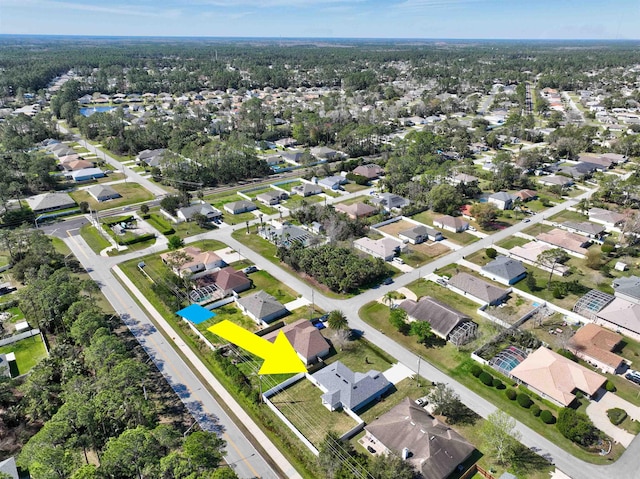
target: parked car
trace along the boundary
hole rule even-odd
[[[530,219],[528,218],[526,218],[521,222],[526,223],[530,222]]]
[[[640,385],[640,375],[634,372],[630,372],[630,373],[625,374],[625,378],[635,383]]]
[[[249,274],[258,271],[258,268],[254,265],[246,267],[242,270],[245,274]]]
[[[471,226],[470,227],[469,225],[468,230],[473,232],[477,231],[475,227]]]
[[[370,453],[375,454],[376,452],[376,450],[370,446],[367,446],[367,449]]]
[[[404,260],[400,257],[395,257],[391,260],[394,262],[398,264],[403,265],[405,264]]]
[[[389,285],[393,283],[393,279],[389,277],[387,278],[385,278],[382,282],[383,285]]]

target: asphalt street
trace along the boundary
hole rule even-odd
[[[81,237],[67,236],[65,242],[77,256],[79,261],[97,283],[105,296],[148,354],[203,430],[220,432],[228,444],[225,459],[241,478],[261,477],[267,479],[281,477],[262,457],[204,386],[200,380],[156,328],[148,317],[124,288],[114,277],[109,267],[113,262],[95,255]]]

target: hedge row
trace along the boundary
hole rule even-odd
[[[111,226],[115,224],[123,222],[127,222],[133,219],[133,215],[130,215],[126,216],[121,216],[109,217],[101,219],[101,222],[107,226]]]
[[[150,214],[147,221],[158,230],[161,234],[166,235],[174,234],[175,232],[174,228],[167,222],[163,218],[156,214]]]
[[[149,233],[150,234],[146,234],[137,236],[127,239],[121,239],[117,238],[116,240],[118,244],[123,246],[125,245],[129,245],[149,240],[155,238],[155,234]]]

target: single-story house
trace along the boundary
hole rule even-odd
[[[224,209],[231,214],[240,214],[245,212],[249,212],[257,209],[257,206],[253,202],[246,200],[242,200],[233,202],[224,205]]]
[[[159,166],[160,163],[166,151],[167,150],[163,148],[150,150],[148,149],[139,152],[136,161],[138,165],[143,164],[150,167]]]
[[[493,280],[506,285],[513,285],[526,277],[527,271],[520,261],[499,254],[495,259],[481,268],[480,273],[485,276]]]
[[[211,251],[203,251],[196,247],[189,246],[173,252],[168,252],[160,255],[161,260],[172,268],[174,272],[180,276],[191,275],[205,271],[209,271],[226,266],[226,263],[215,253]],[[172,266],[173,258],[180,258],[183,254],[186,255],[185,261],[178,265]]]
[[[475,447],[450,427],[431,416],[423,407],[417,405],[409,398],[405,398],[403,401],[365,427],[366,435],[363,442],[372,444],[377,453],[391,453],[408,461],[421,476],[428,479],[446,479],[463,463],[473,454]]]
[[[597,164],[584,162],[579,162],[572,165],[566,166],[562,166],[559,171],[567,174],[574,178],[582,179],[589,176],[598,170],[603,171],[607,169],[602,166]]]
[[[315,157],[323,159],[329,159],[327,160],[333,159],[339,156],[339,152],[331,148],[324,146],[319,146],[311,149],[310,152]]]
[[[259,229],[259,235],[265,239],[277,245],[283,245],[287,247],[295,243],[300,243],[305,246],[311,245],[312,240],[317,237],[309,231],[295,225],[286,223],[279,227],[275,227],[271,225],[266,225],[262,228]]]
[[[477,277],[465,272],[461,272],[452,277],[448,283],[449,287],[455,291],[470,297],[480,304],[487,304],[494,305],[502,303],[506,298],[510,290],[500,288],[489,283]]]
[[[460,173],[456,175],[450,180],[453,185],[457,185],[462,183],[466,184],[479,181],[479,178],[472,175],[469,175],[464,173]]]
[[[283,332],[302,361],[307,365],[314,363],[320,358],[324,357],[330,352],[330,345],[320,332],[309,320],[304,318],[287,325],[282,328],[271,332],[264,336],[264,339],[274,342],[279,332]]]
[[[122,197],[114,188],[109,185],[95,185],[87,188],[87,192],[97,200],[95,201],[101,202]]]
[[[359,202],[347,205],[340,203],[334,205],[335,210],[346,214],[352,219],[367,217],[372,215],[376,213],[377,209],[374,207],[365,203]]]
[[[600,208],[592,208],[588,210],[589,221],[601,224],[605,226],[607,230],[620,227],[624,222],[626,218],[623,214],[608,210]]]
[[[588,397],[595,395],[606,382],[607,378],[551,350],[541,346],[511,371],[511,376],[541,396],[561,406],[568,407],[575,399],[578,390]]]
[[[279,139],[275,141],[275,144],[279,146],[288,148],[297,145],[297,141],[293,138],[289,137],[287,138]]]
[[[101,169],[97,168],[87,168],[76,171],[72,171],[70,174],[71,178],[76,182],[79,182],[93,180],[99,178],[105,177],[106,175]]]
[[[612,285],[615,291],[614,293],[616,298],[617,297],[633,303],[640,304],[640,277],[636,276],[631,276],[627,277],[621,277],[613,280]]]
[[[76,207],[76,203],[70,195],[66,193],[60,193],[45,193],[27,198],[26,200],[29,206],[34,213],[41,213]]]
[[[372,202],[379,205],[383,207],[387,210],[395,209],[399,209],[409,205],[410,201],[398,195],[386,192],[385,192],[372,199]]]
[[[604,373],[616,374],[624,364],[624,359],[620,356],[613,352],[619,345],[623,338],[620,334],[613,332],[593,323],[587,323],[574,334],[568,342],[567,349],[574,353],[577,357],[586,361],[598,368]]]
[[[365,177],[370,180],[376,179],[384,173],[384,169],[376,164],[364,164],[355,168],[351,173]]]
[[[587,252],[587,248],[591,243],[589,239],[584,236],[569,232],[556,228],[548,232],[537,235],[536,240],[546,243],[552,246],[562,248],[568,253],[582,258],[586,256]]]
[[[418,225],[398,233],[399,238],[412,244],[419,244],[429,240],[430,239],[434,241],[440,241],[444,239],[442,233],[435,229],[422,225]]]
[[[524,202],[534,200],[538,198],[538,195],[536,191],[528,189],[524,189],[515,193],[514,195],[519,201]]]
[[[69,172],[92,168],[95,167],[93,163],[86,160],[80,159],[76,159],[61,163],[61,166],[64,171]]]
[[[348,181],[345,177],[339,176],[330,176],[323,178],[318,181],[318,185],[326,189],[335,190],[339,190],[342,185],[348,183]]]
[[[250,317],[257,323],[265,326],[279,318],[288,314],[289,312],[284,305],[283,305],[272,296],[262,290],[250,295],[236,299],[236,303],[243,313]]]
[[[572,178],[567,177],[563,176],[549,175],[551,176],[542,176],[538,178],[538,183],[542,185],[549,186],[556,186],[567,187],[572,186],[574,182]]]
[[[495,205],[498,209],[503,210],[508,210],[513,208],[513,203],[514,197],[510,194],[506,192],[498,192],[491,194],[488,198],[488,203]]]
[[[640,304],[619,298],[615,298],[609,304],[596,313],[596,323],[608,328],[631,337],[640,341]]]
[[[418,301],[408,299],[399,304],[399,308],[405,310],[410,321],[421,321],[429,323],[434,334],[443,339],[451,342],[457,346],[465,344],[474,339],[477,333],[478,325],[467,316],[453,308],[430,297],[423,297]]]
[[[6,354],[0,354],[0,378],[9,378],[11,377],[10,366],[9,361]]]
[[[439,217],[438,217],[433,220],[433,225],[438,228],[455,233],[466,231],[469,227],[469,223],[463,219],[459,217],[455,217],[448,215],[444,215]]]
[[[281,155],[284,160],[289,163],[297,165],[301,161],[304,154],[304,152],[300,151],[288,151],[290,152],[282,153],[282,155]]]
[[[538,256],[543,252],[554,248],[546,243],[532,241],[522,246],[515,246],[509,250],[509,254],[523,261],[528,264],[533,265],[547,271],[551,271],[551,268],[538,263]],[[569,273],[569,267],[561,264],[556,264],[553,270],[553,274],[563,276]]]
[[[316,184],[308,183],[303,183],[303,184],[296,186],[292,188],[292,192],[301,196],[306,197],[322,193],[322,187]]]
[[[257,195],[255,199],[266,205],[275,205],[281,203],[279,202],[288,198],[288,194],[283,191],[270,190],[272,191],[265,192]]]
[[[183,207],[178,209],[176,214],[177,218],[183,221],[191,221],[194,215],[199,214],[203,215],[210,221],[214,219],[222,217],[222,213],[217,209],[205,202],[200,203],[191,205],[187,207]]]
[[[219,270],[196,279],[195,281],[198,287],[202,288],[213,284],[220,291],[226,296],[228,296],[235,292],[236,293],[240,293],[251,288],[252,282],[243,271],[239,271],[230,266],[226,266]]]
[[[323,391],[322,404],[331,411],[341,408],[349,410],[354,412],[373,401],[379,399],[392,385],[380,371],[371,370],[366,373],[354,372],[338,360],[317,372],[310,377],[311,381]]]
[[[373,240],[367,237],[363,237],[354,241],[352,246],[372,256],[383,259],[385,261],[391,261],[396,254],[400,251],[403,245],[400,241],[385,237],[377,240]]]
[[[59,161],[60,165],[83,159],[77,154],[69,154],[71,155],[66,155],[59,158]]]
[[[561,224],[562,228],[570,232],[575,233],[592,238],[599,238],[605,232],[605,228],[601,225],[589,222],[588,220],[583,222],[565,222]]]

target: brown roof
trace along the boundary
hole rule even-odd
[[[90,168],[94,166],[94,164],[88,161],[80,159],[81,160],[74,160],[67,162],[62,165],[65,170],[70,171],[76,171],[87,168]]]
[[[577,331],[573,337],[569,340],[568,347],[573,353],[585,355],[616,369],[624,359],[611,351],[623,340],[621,335],[593,323],[588,323]]]
[[[544,347],[540,347],[511,371],[511,375],[567,407],[575,398],[574,390],[579,390],[592,396],[606,381],[606,377],[592,371]]]
[[[276,330],[264,336],[265,339],[273,342],[281,330],[284,333],[296,352],[306,359],[309,359],[327,352],[330,346],[317,328],[308,320],[303,318],[293,323],[286,325],[282,329]]]
[[[410,451],[408,462],[427,479],[445,479],[462,463],[472,454],[475,448],[459,434],[448,426],[434,418],[424,409],[414,404],[409,397],[364,428],[388,449],[400,455],[405,447]]]
[[[346,214],[352,217],[356,218],[368,216],[376,212],[377,209],[374,207],[361,202],[360,202],[349,205],[341,204],[335,205],[335,210]]]
[[[586,255],[587,249],[582,246],[590,241],[583,236],[556,228],[546,233],[542,233],[536,236],[536,239],[561,248],[580,254]]]
[[[179,271],[181,272],[197,265],[202,264],[206,266],[210,264],[220,262],[221,258],[216,253],[209,251],[202,252],[198,247],[188,246],[178,251],[182,251],[192,258],[190,261],[186,262],[180,266]],[[171,256],[172,252],[170,252],[159,255],[165,261]]]
[[[515,195],[523,201],[527,201],[527,200],[536,198],[538,195],[536,191],[528,189],[524,189],[515,193]]]

